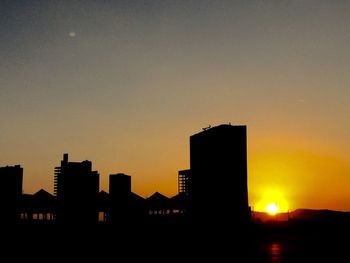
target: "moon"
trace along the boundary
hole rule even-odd
[[[76,36],[76,32],[72,31],[70,31],[69,34],[70,37],[73,38]]]

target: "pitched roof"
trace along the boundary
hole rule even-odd
[[[52,199],[51,200],[55,198],[54,196],[43,189],[41,189],[38,191],[34,194],[33,193],[33,198],[36,199],[44,199],[48,200]]]
[[[167,207],[168,207],[169,201],[170,199],[167,197],[163,195],[158,192],[155,192],[153,195],[146,199],[147,205],[151,208],[159,209],[163,209]]]
[[[145,201],[145,198],[132,192],[130,194],[130,198],[134,200]]]

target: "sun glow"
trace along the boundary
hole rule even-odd
[[[266,212],[270,215],[276,215],[277,213],[281,213],[286,212],[289,210],[287,201],[286,200],[280,191],[273,189],[274,190],[270,189],[265,191],[260,200],[256,205],[255,207],[255,211]]]
[[[275,215],[279,212],[279,208],[275,203],[271,203],[267,205],[266,208],[266,212],[269,214],[274,216]]]

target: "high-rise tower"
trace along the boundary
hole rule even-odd
[[[98,221],[97,201],[97,197],[99,190],[99,175],[97,171],[92,171],[92,165],[91,161],[75,162],[68,162],[68,154],[64,154],[63,159],[61,162],[61,166],[55,168],[55,185],[54,192],[57,197],[58,202],[57,219],[58,221],[68,223],[94,223]]]
[[[206,128],[201,132],[190,136],[190,170],[191,176],[189,184],[190,212],[196,217],[213,220],[224,221],[229,221],[233,223],[247,222],[250,218],[248,202],[247,175],[247,137],[246,126],[236,126],[223,124],[212,128]]]

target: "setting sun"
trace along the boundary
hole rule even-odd
[[[270,215],[275,215],[278,213],[288,212],[289,208],[288,204],[284,196],[280,191],[275,188],[272,188],[266,187],[259,201],[255,205],[255,211],[266,212]]]
[[[266,212],[271,215],[276,215],[279,211],[279,210],[278,206],[274,203],[271,203],[267,205],[266,208]]]

